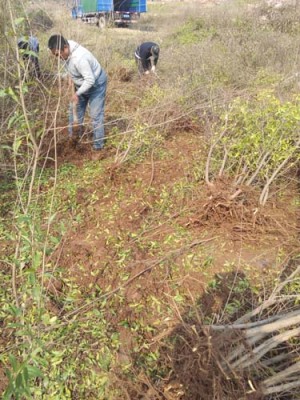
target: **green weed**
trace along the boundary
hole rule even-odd
[[[191,19],[186,22],[180,27],[175,35],[176,40],[183,45],[187,45],[197,43],[202,40],[208,38],[213,38],[216,34],[216,30],[212,27],[207,25],[203,19]]]

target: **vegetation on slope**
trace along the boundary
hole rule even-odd
[[[255,2],[229,1],[224,6],[196,7],[191,3],[152,3],[136,29],[108,29],[104,31],[66,19],[65,9],[54,3],[44,12],[54,23],[52,31],[38,31],[41,42],[41,63],[45,72],[42,83],[23,78],[25,66],[17,50],[16,38],[22,34],[27,17],[25,4],[10,0],[7,7],[1,7],[1,50],[7,57],[0,59],[1,89],[1,140],[0,144],[1,202],[1,356],[1,375],[3,399],[187,399],[296,398],[299,394],[297,377],[299,342],[298,272],[297,263],[299,256],[297,217],[299,203],[296,180],[299,157],[299,110],[297,57],[299,44],[299,7],[288,6],[278,10]],[[92,161],[89,120],[83,140],[76,142],[67,139],[68,87],[57,73],[61,66],[50,60],[45,49],[49,33],[60,31],[92,49],[110,76],[106,113],[107,146],[102,160]],[[135,46],[146,38],[159,42],[162,49],[157,78],[139,79],[133,59]],[[251,345],[260,357],[252,359],[248,352]]]

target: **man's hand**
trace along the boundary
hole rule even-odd
[[[79,101],[79,97],[75,92],[73,96],[72,95],[71,101],[75,104],[77,104]]]

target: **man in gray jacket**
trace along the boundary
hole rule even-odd
[[[74,84],[75,90],[72,100],[76,106],[78,119],[78,123],[82,126],[87,106],[90,105],[90,113],[93,124],[93,129],[94,133],[93,140],[93,144],[94,150],[101,150],[104,145],[104,110],[107,82],[107,77],[105,72],[95,57],[84,47],[72,40],[66,40],[62,35],[52,35],[48,42],[48,47],[54,56],[59,57],[64,61],[64,65]]]

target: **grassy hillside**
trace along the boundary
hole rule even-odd
[[[24,65],[18,56],[16,40],[35,11],[12,0],[2,10],[1,47],[6,57],[0,60],[1,139],[0,144],[0,263],[1,284],[0,388],[4,399],[133,399],[219,399],[295,399],[300,396],[297,382],[299,345],[298,334],[299,266],[299,95],[298,58],[300,39],[300,6],[272,7],[261,1],[191,2],[150,2],[148,11],[134,27],[100,29],[71,19],[68,8],[59,2],[39,4],[43,16],[54,23],[42,29],[35,25],[34,30],[41,42],[40,61],[44,74],[41,82],[24,79]],[[53,33],[60,33],[90,49],[108,73],[109,81],[105,115],[106,147],[98,158],[91,151],[92,136],[90,120],[86,119],[84,136],[79,142],[68,137],[68,108],[71,90],[58,73],[61,66],[47,51],[47,39]],[[295,332],[289,336],[288,325],[276,325],[266,336],[251,336],[264,350],[264,339],[280,343],[249,364],[245,349],[240,352],[246,358],[223,364],[228,351],[247,338],[247,333],[217,332],[229,324],[270,322],[291,311]],[[134,59],[135,46],[147,39],[161,44],[161,52],[156,75],[139,77]],[[282,375],[294,362],[297,367],[290,374]],[[270,361],[277,357],[284,359],[283,365]],[[275,336],[288,331],[284,341]],[[280,383],[290,386],[278,389]],[[245,318],[253,310],[259,310]]]

